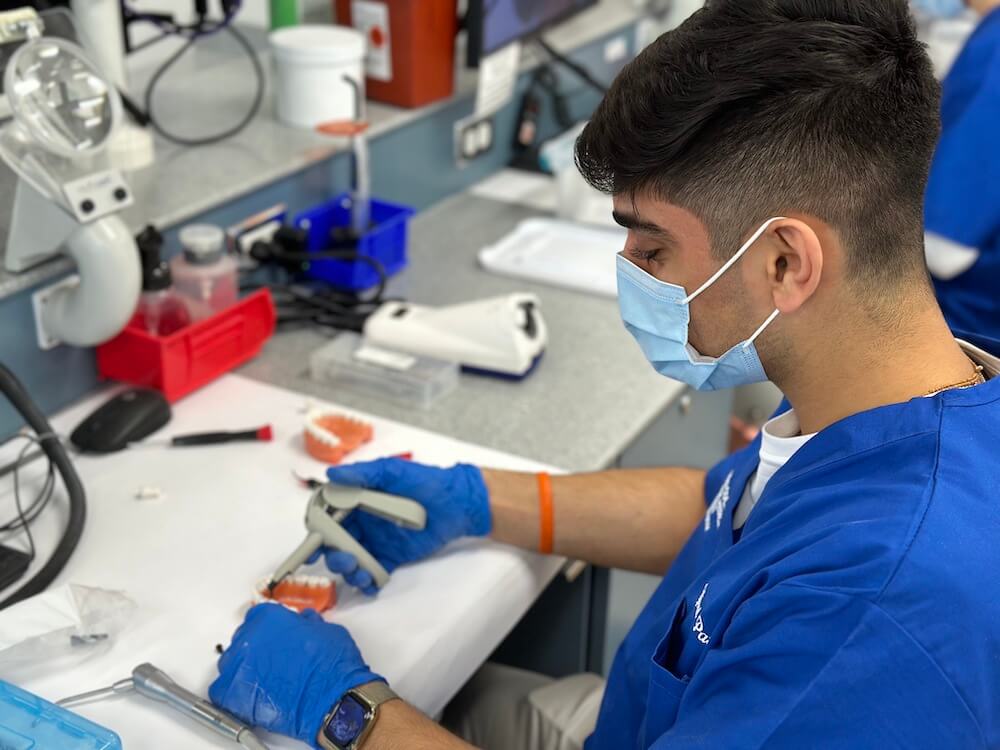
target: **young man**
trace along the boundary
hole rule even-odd
[[[422,559],[458,536],[489,534],[500,542],[554,552],[608,566],[666,575],[616,656],[586,750],[796,747],[988,748],[1000,746],[1000,502],[1000,466],[994,452],[1000,433],[1000,361],[983,349],[955,339],[937,306],[924,263],[922,199],[938,131],[939,90],[904,0],[716,0],[641,54],[618,78],[578,143],[579,167],[594,184],[614,193],[617,219],[631,231],[619,262],[620,305],[625,323],[657,371],[706,390],[772,378],[792,407],[768,424],[755,443],[708,472],[677,468],[554,478],[552,504],[543,479],[461,465],[443,470],[391,460],[331,470],[331,480],[410,496],[427,506],[428,528],[418,534],[369,517],[353,518],[350,530],[390,568]],[[467,744],[394,697],[365,664],[346,631],[311,614],[299,616],[269,604],[251,610],[221,660],[211,699],[247,720],[328,748],[467,748]],[[451,723],[480,748],[570,748],[599,692],[593,685],[502,673],[477,680]],[[372,584],[343,553],[330,553],[327,563],[363,589]]]
[[[931,17],[947,17],[962,12],[967,4],[983,18],[944,81],[942,107],[943,133],[932,169],[926,201],[927,259],[943,311],[950,325],[1000,338],[1000,0],[916,0],[915,5]]]

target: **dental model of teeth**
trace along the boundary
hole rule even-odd
[[[372,440],[374,432],[372,425],[329,410],[315,409],[307,414],[304,427],[304,439],[306,450],[313,458],[331,465],[339,464],[346,455]]]
[[[336,603],[336,586],[334,581],[323,576],[295,575],[286,578],[277,584],[272,593],[268,591],[269,580],[263,580],[256,585],[252,604],[257,604],[267,601],[274,601],[298,612],[311,609],[321,613],[333,607]]]

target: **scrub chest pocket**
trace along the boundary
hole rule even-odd
[[[676,721],[679,706],[690,677],[679,671],[678,663],[687,637],[695,635],[686,624],[688,611],[687,598],[682,598],[676,608],[670,629],[659,643],[652,656],[647,699],[647,708],[643,733],[643,747],[648,747],[669,730]]]

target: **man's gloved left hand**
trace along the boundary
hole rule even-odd
[[[278,604],[264,603],[250,609],[228,648],[219,659],[219,676],[209,688],[209,696],[213,703],[251,725],[296,738],[316,747],[317,737],[325,715],[348,690],[382,679],[368,668],[347,629],[324,621],[316,612],[309,610],[300,615]]]

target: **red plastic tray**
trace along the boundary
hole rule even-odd
[[[98,369],[101,376],[139,386],[150,387],[161,391],[170,403],[180,399],[254,357],[274,332],[276,323],[276,312],[270,292],[265,289],[248,296],[230,308],[211,317],[188,326],[169,336],[159,337],[150,334],[143,327],[131,325],[114,339],[97,348]]]

